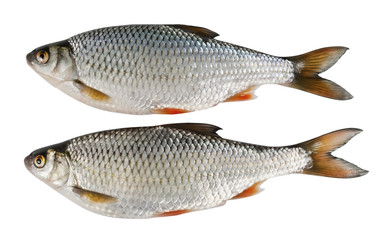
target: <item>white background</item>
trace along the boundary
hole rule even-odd
[[[232,239],[384,239],[384,146],[384,59],[384,8],[379,1],[234,1],[171,1],[165,0],[155,1],[41,1],[2,1],[0,8],[1,28],[1,95],[1,150],[0,239]],[[264,192],[254,197],[229,202],[223,207],[173,217],[139,220],[109,218],[86,211],[65,198],[31,175],[24,167],[23,160],[32,150],[84,134],[106,129],[163,124],[173,122],[206,122],[222,127],[221,135],[227,138],[265,145],[283,145],[297,143],[337,129],[354,127],[365,130],[335,154],[370,171],[368,175],[354,179],[336,179],[296,174],[270,179],[263,184]],[[332,100],[296,90],[274,85],[261,86],[256,92],[257,100],[245,102],[224,103],[207,110],[181,115],[154,115],[140,116],[112,113],[89,107],[67,96],[47,83],[26,64],[25,55],[36,47],[63,39],[87,30],[114,25],[155,23],[186,24],[206,27],[220,33],[219,39],[279,56],[291,56],[326,46],[341,45],[351,48],[336,65],[322,75],[336,82],[351,92],[355,99],[347,101]]]

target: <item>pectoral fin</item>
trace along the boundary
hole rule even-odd
[[[110,203],[116,201],[115,197],[114,197],[104,194],[96,192],[83,189],[79,187],[73,187],[72,190],[75,193],[85,200],[96,203]]]
[[[99,101],[106,101],[110,99],[110,97],[106,94],[98,90],[88,86],[84,83],[79,80],[75,80],[74,83],[74,84],[80,91],[83,95],[94,100]]]

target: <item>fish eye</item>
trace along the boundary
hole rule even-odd
[[[38,53],[37,51],[36,57],[37,61],[41,63],[42,64],[43,64],[47,63],[49,59],[49,55],[47,51],[39,51]]]
[[[40,155],[39,155],[35,157],[34,162],[35,167],[40,168],[44,167],[45,163],[45,159],[44,156]]]

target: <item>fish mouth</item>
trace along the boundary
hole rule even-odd
[[[29,156],[25,157],[24,162],[25,167],[30,171],[32,167],[32,164],[33,158],[30,154]]]
[[[27,63],[30,67],[33,67],[33,63],[31,63],[35,60],[35,56],[34,52],[36,51],[33,51],[31,52],[26,55],[26,59]]]

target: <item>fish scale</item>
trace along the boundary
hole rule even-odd
[[[125,129],[93,134],[71,140],[67,152],[69,156],[71,168],[75,169],[74,175],[79,186],[91,191],[95,191],[114,196],[120,199],[118,203],[105,206],[105,209],[99,209],[103,214],[122,217],[149,217],[159,212],[168,212],[182,208],[194,210],[208,208],[219,205],[254,183],[273,176],[301,171],[309,161],[308,153],[304,150],[299,148],[286,149],[262,148],[249,144],[234,142],[216,137],[205,136],[177,129],[169,129],[162,127],[144,129]],[[104,152],[106,155],[90,151],[88,147]],[[231,152],[224,152],[221,148],[231,148]],[[146,205],[138,207],[138,202]],[[122,203],[132,203],[136,204],[123,205]],[[186,150],[188,154],[181,158]],[[274,165],[267,159],[273,159]],[[121,148],[124,143],[129,145]]]
[[[301,55],[289,57],[277,57],[215,39],[218,34],[205,28],[183,25],[127,25],[93,30],[79,34],[62,41],[45,45],[34,50],[27,55],[27,63],[39,74],[51,84],[76,99],[91,106],[111,111],[135,114],[179,114],[212,107],[224,101],[242,101],[255,98],[253,91],[262,84],[277,84],[298,89],[329,98],[341,100],[351,99],[352,95],[336,83],[322,78],[318,75],[333,66],[346,51],[347,47],[329,47],[316,50]]]
[[[131,102],[137,103],[133,108],[138,113],[146,113],[155,108],[179,108],[191,111],[210,107],[226,99],[252,85],[259,85],[265,83],[282,83],[290,80],[293,76],[293,67],[289,61],[277,58],[212,39],[203,39],[196,35],[170,26],[158,25],[132,25],[119,27],[100,29],[80,34],[70,38],[69,42],[72,46],[79,76],[85,84],[110,96],[116,96],[115,106],[120,111]],[[255,70],[260,64],[270,72],[268,75],[261,74]],[[264,63],[273,60],[278,62],[276,69],[272,69]],[[193,91],[196,85],[206,86]],[[124,37],[120,42],[115,40]],[[155,61],[159,64],[150,64]]]

